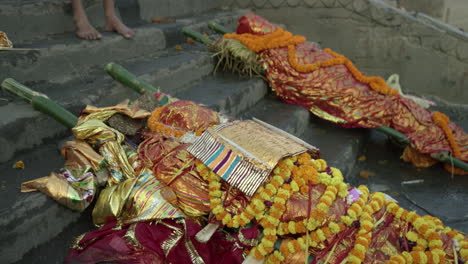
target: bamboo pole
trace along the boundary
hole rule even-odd
[[[461,169],[468,172],[468,164],[445,153],[436,153],[431,155],[431,157],[439,161],[452,165]],[[407,145],[411,143],[408,138],[403,134],[398,131],[386,126],[377,127],[376,130],[396,139],[399,142]],[[210,22],[209,27],[217,32],[222,34],[226,34],[230,32],[227,28],[214,22]],[[194,31],[190,30],[190,34],[196,35],[197,34],[201,34]],[[194,38],[195,40],[199,41],[198,39]]]
[[[114,79],[123,84],[123,85],[132,89],[142,95],[145,91],[154,93],[159,92],[158,89],[153,86],[149,83],[136,77],[136,76],[128,71],[123,67],[117,64],[113,63],[108,63],[105,68],[106,72]]]
[[[188,28],[183,28],[182,31],[182,33],[191,38],[199,42],[208,46],[211,46],[213,42],[213,41],[199,33],[200,32],[197,32]]]
[[[77,116],[74,115],[60,105],[50,99],[45,95],[32,90],[11,78],[8,78],[3,81],[1,85],[3,89],[17,96],[30,103],[33,107],[35,109],[50,116],[62,124],[69,128],[73,128],[76,124],[78,120]]]
[[[225,27],[219,24],[214,22],[210,22],[208,25],[208,27],[217,32],[223,34],[223,35],[233,31],[228,30],[226,27]]]

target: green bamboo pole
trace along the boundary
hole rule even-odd
[[[382,126],[377,128],[376,129],[376,130],[381,132],[396,139],[399,142],[405,144],[410,144],[410,143],[407,137],[403,134],[398,131],[386,126]]]
[[[449,164],[453,164],[453,166],[457,167],[466,171],[468,171],[468,164],[445,153],[437,153],[430,156],[437,160]],[[409,139],[403,134],[398,131],[386,126],[377,127],[376,130],[396,139],[399,143],[410,144]],[[228,31],[225,27],[214,22],[210,22],[209,27],[219,33],[224,34],[228,33]],[[197,32],[190,30],[190,34],[194,35],[201,34]],[[196,38],[194,38],[195,40],[202,42]]]
[[[50,116],[67,127],[72,128],[77,124],[78,118],[60,105],[48,98],[47,96],[32,90],[11,78],[8,78],[3,81],[1,85],[3,89],[17,96],[30,103],[33,107],[35,109]]]
[[[149,83],[136,77],[136,76],[128,71],[123,67],[114,63],[110,63],[106,65],[105,69],[109,75],[110,75],[116,80],[126,86],[132,89],[142,95],[145,91],[155,93],[159,90],[153,86]]]
[[[183,28],[182,31],[182,33],[191,38],[199,42],[208,46],[211,46],[213,42],[213,41],[199,33],[193,30],[187,28]]]
[[[108,74],[112,76],[114,80],[118,81],[123,85],[141,94],[146,92],[153,93],[158,93],[159,89],[156,88],[147,82],[138,78],[127,70],[122,66],[115,63],[108,63],[105,68]],[[169,101],[169,96],[164,96],[158,100],[158,104],[162,106],[162,105],[166,105]]]
[[[211,22],[208,24],[209,28],[210,28],[215,31],[224,35],[225,34],[226,34],[233,31],[229,30],[225,27],[219,24],[214,22]]]

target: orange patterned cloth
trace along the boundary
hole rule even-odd
[[[219,124],[219,117],[217,113],[191,101],[180,100],[155,109],[148,120],[148,127],[153,131],[164,135],[180,137],[187,132],[201,132],[207,129],[208,127]]]
[[[282,47],[263,50],[259,54],[265,66],[265,75],[274,92],[283,100],[289,103],[301,105],[307,108],[314,114],[324,119],[338,124],[344,127],[351,127],[376,128],[382,126],[388,126],[404,134],[409,138],[412,147],[422,154],[428,154],[446,151],[453,152],[444,132],[432,119],[432,113],[421,107],[413,101],[400,95],[383,95],[373,90],[368,84],[358,81],[345,65],[333,65],[329,67],[323,67],[311,72],[299,72],[292,67],[288,60],[288,47]],[[258,16],[250,14],[240,18],[236,34],[247,34],[263,35],[275,32],[278,27]],[[312,64],[333,59],[333,55],[321,49],[315,44],[311,42],[305,42],[295,46],[297,63],[303,65]],[[461,151],[459,158],[468,163],[468,135],[458,126],[452,122],[447,125],[453,132],[454,138]]]

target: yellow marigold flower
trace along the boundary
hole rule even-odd
[[[430,241],[429,242],[429,247],[432,248],[437,247],[438,249],[438,247],[442,248],[443,244],[444,243],[440,240],[432,240]]]
[[[291,188],[293,192],[298,192],[300,190],[299,186],[296,181],[292,180],[294,181],[291,181],[290,186],[291,184]]]
[[[413,261],[411,254],[408,252],[404,251],[403,253],[402,251],[402,256],[403,256],[408,264],[411,264]]]
[[[274,246],[274,242],[267,239],[266,238],[263,242],[262,240],[263,245],[268,248],[268,247],[272,247]]]
[[[416,232],[411,231],[406,233],[406,238],[411,241],[413,242],[417,241],[418,237],[418,234],[414,233]]]
[[[327,194],[327,196],[324,194],[325,195],[320,198],[320,202],[325,204],[326,206],[330,206],[332,203],[334,199],[333,199],[329,196]]]
[[[318,160],[314,160],[313,163],[317,166],[317,170],[319,171],[323,171],[327,168],[327,164],[325,160],[321,159],[316,159]]]
[[[301,248],[301,249],[305,249],[306,247],[306,242],[304,238],[303,237],[299,237],[297,240]]]
[[[284,183],[284,179],[280,176],[274,175],[276,176],[273,176],[272,180],[275,181],[280,182],[278,183],[282,184]]]
[[[306,225],[308,230],[311,231],[315,230],[320,223],[317,221],[313,219],[308,219],[310,220],[306,223],[308,224]]]
[[[287,190],[283,189],[279,189],[278,194],[285,195],[285,196],[289,196],[290,194],[291,193]]]
[[[292,243],[290,242],[288,242],[287,245],[288,251],[291,253],[295,253],[295,249]]]
[[[396,213],[395,216],[396,218],[400,219],[402,215],[405,210],[403,208],[399,208]]]
[[[232,220],[232,216],[228,213],[229,214],[226,214],[222,220],[222,222],[225,226],[226,225]]]
[[[211,192],[212,194],[212,196],[216,197],[220,197],[222,194],[222,192],[218,190],[219,191],[215,191]]]
[[[324,233],[321,229],[318,229],[316,232],[318,237],[320,240],[321,241],[325,241],[327,238]]]
[[[261,255],[264,256],[268,254],[268,252],[267,252],[262,244],[259,244],[256,248]]]
[[[261,192],[260,195],[261,198],[265,200],[270,200],[271,197],[267,194],[265,192]]]
[[[286,202],[286,200],[282,198],[277,196],[277,197],[274,198],[274,202],[276,203],[285,204]]]
[[[219,205],[215,207],[212,211],[215,215],[217,215],[224,211],[224,208],[223,210],[222,206]]]
[[[354,221],[351,217],[347,216],[342,216],[341,218],[342,222],[343,222],[348,226],[350,226]]]
[[[355,244],[354,247],[354,249],[358,250],[362,252],[366,252],[367,250],[368,249],[364,246],[360,244]]]
[[[421,263],[428,263],[428,259],[426,254],[423,252],[419,252],[420,262]]]
[[[421,238],[420,238],[418,239],[417,239],[416,243],[418,244],[416,245],[423,246],[421,247],[426,248],[428,244],[426,240]]]
[[[460,256],[465,259],[467,259],[468,257],[468,249],[461,249],[460,252]]]
[[[332,174],[333,176],[338,178],[343,179],[343,177],[342,172],[338,169],[334,167],[331,167]]]
[[[348,263],[360,263],[363,261],[357,257],[353,255],[349,255],[351,256],[348,256],[347,261],[348,259]]]
[[[317,206],[317,210],[318,209],[324,213],[327,213],[329,209],[329,207],[323,203],[319,203]]]
[[[285,258],[280,251],[276,251],[272,254],[281,262],[285,260]]]
[[[328,226],[330,228],[331,232],[336,234],[337,233],[341,231],[339,225],[333,222],[330,222]]]
[[[419,216],[415,213],[417,212],[412,211],[408,213],[405,220],[406,220],[406,221],[411,223],[414,218],[418,217]]]

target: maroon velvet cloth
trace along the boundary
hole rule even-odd
[[[116,227],[116,222],[110,222],[99,229],[88,233],[78,242],[78,248],[72,248],[69,253],[65,261],[66,264],[77,263],[84,264],[105,262],[134,264],[139,263],[143,264],[150,263],[154,264],[165,263],[193,263],[190,253],[195,252],[204,263],[209,264],[215,264],[220,263],[227,264],[242,263],[243,260],[242,251],[236,243],[240,244],[234,237],[228,241],[225,233],[217,231],[207,243],[198,242],[194,237],[203,227],[192,221],[180,219],[181,220],[164,220],[159,223],[140,222],[135,224],[134,231],[134,236],[137,241],[137,245],[125,236],[130,229],[130,225],[121,227]],[[171,244],[170,241],[174,241],[168,250],[164,251],[164,245]]]

